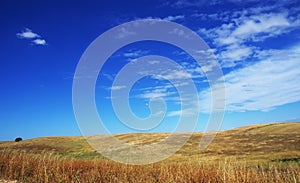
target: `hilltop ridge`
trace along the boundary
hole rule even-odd
[[[293,160],[300,161],[300,122],[285,122],[283,123],[275,123],[254,125],[236,128],[231,130],[220,131],[213,141],[205,150],[201,151],[199,149],[199,143],[203,133],[199,132],[193,134],[184,146],[175,154],[165,161],[185,161],[189,160],[206,161],[215,161],[227,159],[233,159],[239,161],[264,161],[269,162],[274,161]],[[101,159],[105,158],[98,153],[86,142],[84,137],[74,136],[76,137],[44,137],[31,139],[18,142],[0,142],[0,150],[19,151],[36,154],[39,153],[52,153],[67,158],[90,159]],[[167,137],[169,133],[143,133],[139,134],[117,134],[115,137],[125,142],[140,145],[155,143]],[[95,137],[104,144],[110,142],[106,142],[104,136],[99,135]]]

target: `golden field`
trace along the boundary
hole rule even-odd
[[[213,142],[203,151],[199,150],[199,143],[203,133],[194,133],[188,141],[177,153],[165,160],[157,163],[146,165],[128,165],[117,163],[103,157],[90,147],[83,137],[45,137],[26,140],[19,142],[0,142],[0,180],[16,180],[19,182],[300,182],[300,123],[296,122],[291,123],[277,123],[249,126],[226,131],[219,132]],[[139,134],[120,134],[115,137],[125,142],[138,145],[151,144],[161,140],[168,136],[168,133],[143,133]],[[97,136],[95,138],[105,144],[105,136]]]

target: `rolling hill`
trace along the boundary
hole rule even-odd
[[[178,152],[164,161],[170,162],[197,162],[201,161],[206,162],[215,162],[227,160],[254,162],[275,162],[300,161],[300,122],[286,122],[284,123],[275,123],[247,126],[225,131],[220,131],[212,143],[204,150],[199,150],[199,143],[203,133],[193,133],[191,137],[187,142]],[[106,159],[98,153],[86,142],[84,137],[42,137],[16,142],[0,142],[0,151],[10,151],[23,152],[31,154],[52,153],[62,157],[80,159]],[[139,145],[155,143],[163,139],[170,134],[167,133],[142,133],[138,134],[119,134],[114,136],[125,142]],[[104,144],[108,143],[104,135],[95,137]]]

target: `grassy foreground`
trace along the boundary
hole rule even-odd
[[[220,132],[213,142],[208,148],[203,151],[198,150],[199,140],[203,134],[195,132],[184,147],[171,157],[162,162],[143,166],[119,164],[106,159],[97,153],[86,143],[82,137],[54,137],[40,138],[23,141],[18,143],[12,142],[0,142],[0,180],[16,180],[20,182],[300,182],[300,123],[275,123],[277,124],[259,125],[245,127],[227,131]],[[147,144],[152,143],[169,134],[121,134],[116,137],[128,143],[143,144]]]
[[[300,182],[299,173],[300,171],[299,164],[294,163],[271,165],[259,165],[250,167],[246,164],[236,164],[233,162],[223,162],[217,165],[200,163],[197,165],[175,163],[175,164],[170,163],[166,164],[161,163],[142,166],[132,165],[127,165],[116,163],[106,160],[80,160],[59,158],[48,154],[43,155],[29,156],[25,154],[18,154],[1,152],[0,157],[0,165],[1,177],[7,180],[17,180],[21,182],[109,182],[238,182],[276,182],[280,183],[287,182]]]

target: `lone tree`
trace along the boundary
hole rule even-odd
[[[15,140],[15,142],[19,142],[23,140],[22,139],[21,137],[17,137]]]

